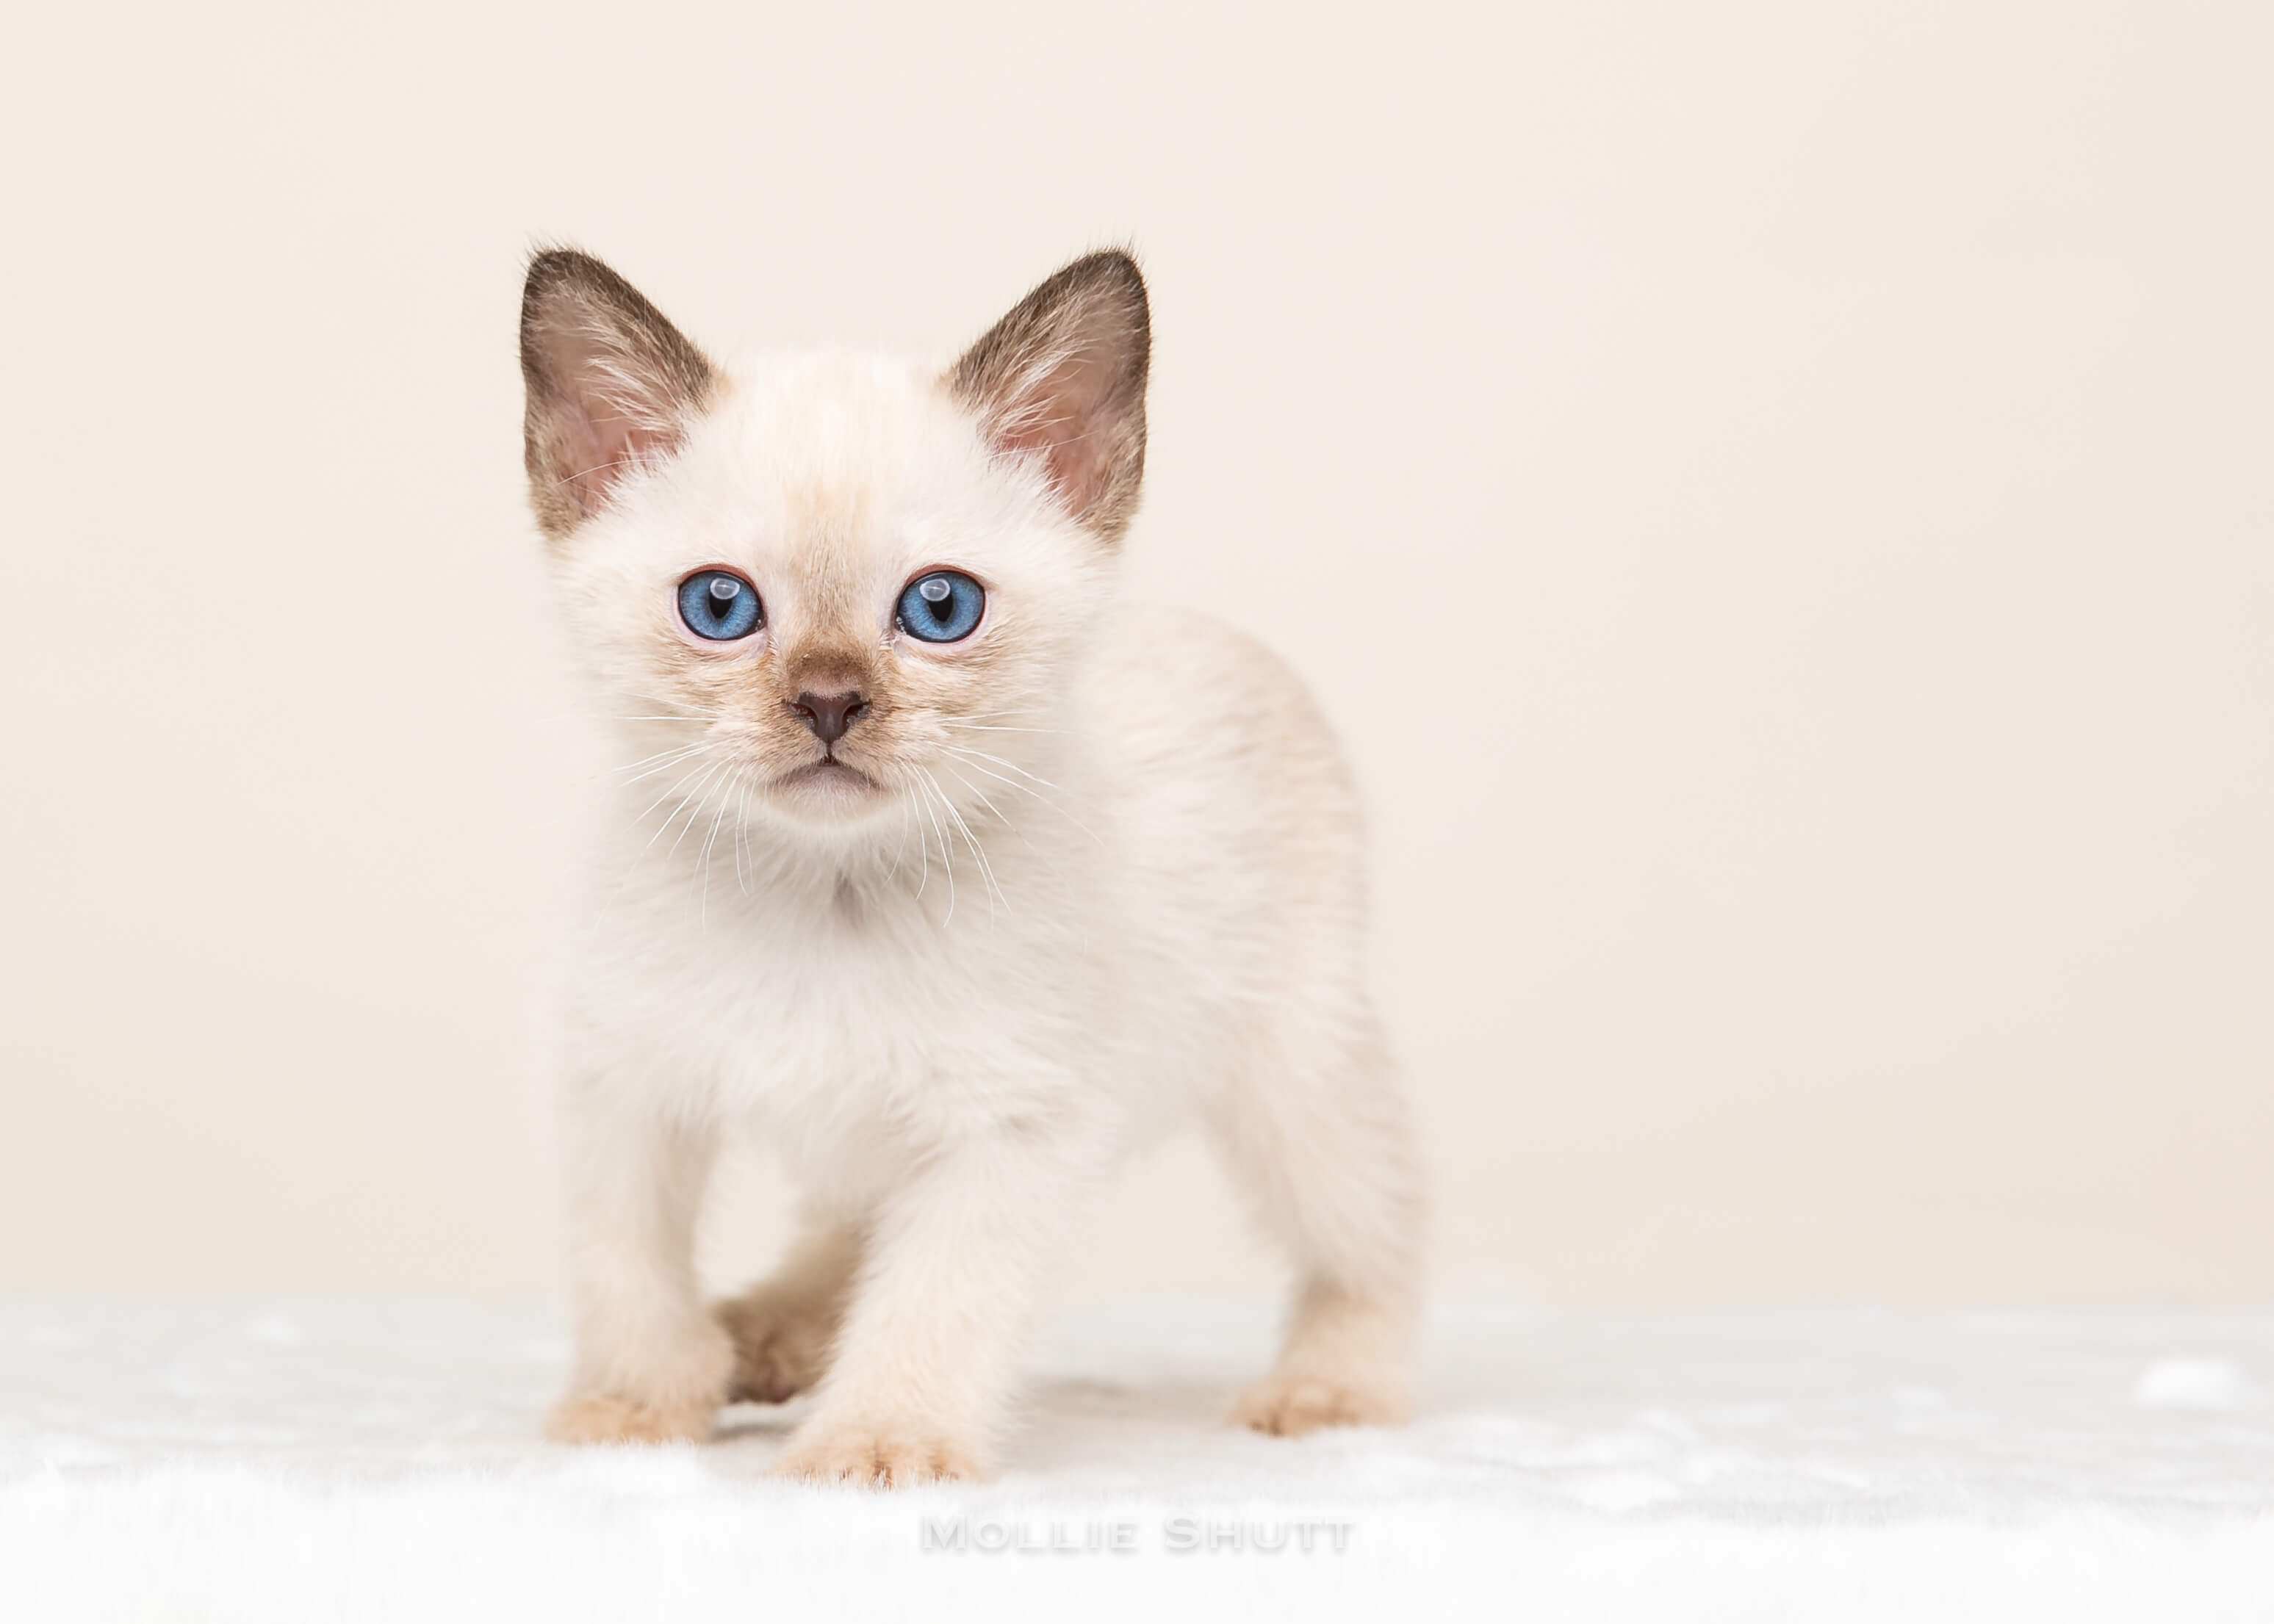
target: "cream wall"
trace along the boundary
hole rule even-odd
[[[1152,274],[1158,337],[1150,497],[1129,552],[1146,588],[1216,608],[1303,668],[1349,740],[1376,816],[1383,982],[1428,1130],[1447,1282],[1630,1303],[1816,1294],[1906,1300],[2274,1295],[2274,352],[2272,12],[2261,4],[1235,8],[504,4],[169,6],[19,17],[7,63],[6,545],[0,548],[0,1286],[523,1291],[554,1278],[541,1095],[553,951],[599,754],[568,714],[520,485],[512,320],[527,246],[566,238],[610,257],[704,342],[876,340],[945,350],[1077,250],[1133,240]],[[1134,1179],[1081,1287],[1235,1287],[1265,1278],[1207,1163],[1180,1152]],[[764,1255],[779,1197],[762,1171],[742,1176],[709,1244],[722,1272]]]

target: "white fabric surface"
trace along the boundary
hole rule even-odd
[[[1622,1316],[1452,1304],[1433,1318],[1423,1413],[1412,1427],[1276,1441],[1217,1425],[1236,1385],[1265,1366],[1272,1325],[1261,1304],[1151,1299],[1069,1309],[1045,1333],[1026,1414],[990,1485],[896,1495],[788,1488],[761,1476],[798,1409],[730,1410],[720,1442],[706,1448],[569,1452],[534,1440],[566,1353],[557,1313],[538,1306],[401,1301],[139,1302],[0,1299],[0,1620],[754,1620],[784,1617],[1828,1619],[2263,1619],[2274,1616],[2274,1312],[2023,1311],[1925,1315],[1830,1308]],[[925,1549],[931,1534],[1012,1549]]]

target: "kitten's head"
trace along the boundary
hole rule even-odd
[[[1143,282],[1127,254],[1104,252],[1073,262],[1036,288],[945,372],[866,357],[815,355],[721,370],[606,265],[574,251],[546,251],[531,264],[521,321],[528,474],[578,650],[614,716],[649,732],[667,795],[731,794],[732,814],[809,831],[855,829],[945,801],[962,810],[1018,793],[1023,742],[1038,738],[1108,589],[1111,555],[1139,496],[1149,328]]]

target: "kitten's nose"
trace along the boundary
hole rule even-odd
[[[826,746],[843,737],[852,723],[868,708],[858,690],[847,690],[825,694],[802,691],[790,704],[803,723]]]

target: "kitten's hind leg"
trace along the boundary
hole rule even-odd
[[[776,1272],[737,1296],[715,1305],[714,1313],[734,1343],[735,1365],[729,1396],[739,1401],[780,1403],[816,1385],[825,1374],[863,1254],[863,1238],[859,1226],[809,1207],[802,1217],[800,1231]]]
[[[1232,1080],[1211,1116],[1219,1144],[1262,1224],[1290,1252],[1299,1274],[1296,1298],[1280,1355],[1271,1374],[1242,1395],[1235,1420],[1262,1432],[1293,1436],[1326,1425],[1394,1425],[1409,1412],[1408,1365],[1421,1299],[1420,1256],[1423,1207],[1411,1125],[1371,1012],[1345,1002],[1339,1009],[1312,1008],[1274,1019],[1246,1073]]]

